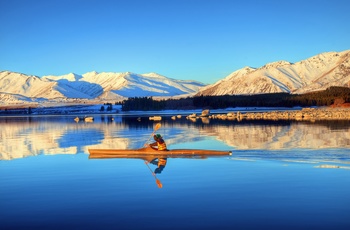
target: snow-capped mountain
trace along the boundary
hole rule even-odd
[[[162,97],[170,97],[184,95],[215,95],[254,94],[284,92],[293,93],[303,93],[326,89],[331,86],[339,86],[350,87],[350,50],[340,52],[330,52],[320,54],[296,63],[281,61],[269,63],[259,68],[246,67],[232,73],[225,78],[211,85],[206,85],[196,81],[176,80],[154,73],[145,74],[105,72],[100,73],[90,72],[80,75],[72,73],[60,76],[46,76],[40,77],[27,75],[20,73],[5,71],[0,72],[0,104],[22,103],[44,101],[55,101],[63,102],[75,100],[79,101],[86,100],[95,100],[99,101],[124,99],[130,97],[143,97],[147,96]]]
[[[113,73],[115,72],[103,73],[91,72],[81,75],[72,73],[60,76],[45,76],[41,77],[33,76],[29,76],[24,74],[6,71],[0,72],[0,98],[2,102],[7,101],[28,101],[39,98],[51,100],[78,99],[111,99],[115,100],[130,97],[159,96],[173,96],[185,94],[196,93],[205,84],[195,81],[188,81],[172,79],[155,73],[142,74],[126,73]]]
[[[331,86],[337,86],[350,87],[350,50],[340,52],[333,52],[323,53],[293,64],[286,61],[280,61],[267,64],[259,68],[246,67],[236,71],[216,83],[202,88],[197,95],[221,95],[274,93],[278,92],[299,93],[303,93],[326,89]]]

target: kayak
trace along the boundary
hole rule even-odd
[[[163,151],[159,151],[150,147],[145,147],[145,148],[126,150],[128,149],[88,149],[90,155],[89,156],[90,159],[94,159],[117,158],[134,158],[146,160],[151,160],[155,158],[203,158],[219,156],[228,156],[233,153],[230,151],[207,150],[195,149],[175,149]]]

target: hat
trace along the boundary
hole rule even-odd
[[[154,135],[154,137],[158,138],[158,139],[163,137],[159,134],[155,134],[157,135]]]

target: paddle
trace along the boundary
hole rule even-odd
[[[158,188],[162,188],[162,184],[160,180],[157,178],[155,174],[152,170],[148,164],[150,162],[146,161],[145,162],[145,163],[154,177],[156,181],[156,183],[158,187]]]
[[[154,130],[148,139],[143,146],[144,147],[146,147],[148,142],[149,141],[151,137],[153,137],[155,132],[161,127],[161,124],[159,123],[157,123],[154,129]]]
[[[144,161],[147,166],[151,172],[154,177],[156,181],[156,183],[158,187],[158,188],[162,188],[162,184],[158,178],[157,178],[155,174],[152,170],[148,164],[149,162],[146,160]],[[158,122],[154,128],[154,130],[146,142],[145,141],[144,147],[146,147],[148,142],[150,139],[154,134],[161,126],[160,122],[159,124]]]

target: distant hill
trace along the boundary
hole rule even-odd
[[[350,50],[340,52],[330,52],[320,54],[296,63],[292,63],[285,61],[280,61],[267,64],[259,68],[246,67],[236,71],[214,84],[209,85],[200,89],[196,95],[210,95],[214,96],[223,95],[245,95],[269,93],[276,93],[283,92],[297,94],[307,93],[320,90],[324,90],[332,86],[350,87]]]

